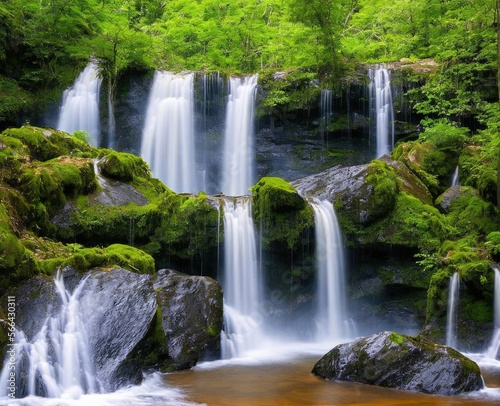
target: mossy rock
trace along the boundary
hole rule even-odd
[[[150,178],[150,171],[148,166],[143,159],[135,155],[128,153],[112,151],[107,150],[104,156],[99,159],[98,166],[104,176],[125,182],[130,182],[138,178]]]
[[[255,224],[262,224],[263,230],[263,239],[265,244],[276,242],[286,242],[289,248],[294,248],[300,240],[303,231],[308,228],[312,227],[314,223],[314,217],[313,210],[299,194],[296,189],[287,182],[280,178],[272,177],[264,177],[256,184],[251,189]]]
[[[349,343],[338,345],[318,361],[311,372],[325,379],[347,381],[405,390],[444,395],[455,395],[479,390],[484,386],[480,370],[477,364],[452,348],[438,345],[424,340],[420,337],[411,337],[387,331],[361,338]]]
[[[45,129],[29,126],[24,126],[20,128],[13,128],[5,130],[2,135],[18,139],[29,148],[31,159],[42,161],[46,161],[64,155],[70,155],[75,154],[91,156],[95,150],[87,143],[69,135],[64,132],[52,129]]]
[[[424,204],[418,199],[401,191],[397,196],[393,210],[384,217],[377,221],[361,229],[359,233],[359,239],[363,244],[382,243],[400,246],[434,250],[454,231],[445,216],[432,206]]]
[[[372,187],[372,192],[366,197],[368,200],[368,216],[372,219],[382,217],[392,211],[396,203],[396,198],[399,191],[395,170],[385,162],[380,160],[373,160],[367,168],[366,182]]]

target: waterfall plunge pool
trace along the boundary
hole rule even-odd
[[[54,399],[30,396],[22,399],[10,400],[8,404],[18,406],[190,406],[198,405],[218,406],[355,406],[488,406],[498,406],[500,402],[500,361],[476,359],[473,354],[466,354],[478,362],[481,367],[487,389],[462,396],[448,397],[409,392],[353,383],[326,381],[311,374],[312,367],[328,349],[323,345],[302,343],[276,346],[276,342],[273,347],[248,354],[241,358],[202,363],[193,369],[165,374],[155,374],[148,376],[141,385],[124,388],[112,393],[83,395],[78,399]]]

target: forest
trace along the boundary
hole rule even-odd
[[[175,71],[192,70],[219,71],[226,74],[248,73],[293,72],[300,79],[338,84],[341,77],[347,82],[359,64],[432,59],[439,69],[426,83],[411,95],[413,110],[433,120],[449,121],[459,125],[473,115],[483,128],[494,126],[499,121],[497,80],[498,64],[498,0],[446,0],[438,2],[430,0],[316,0],[206,1],[92,0],[10,0],[0,3],[0,122],[4,125],[18,124],[20,112],[39,112],[51,101],[57,100],[92,56],[99,61],[102,75],[113,97],[119,77],[129,70],[163,69]],[[268,101],[270,105],[283,103],[286,96],[277,90]]]

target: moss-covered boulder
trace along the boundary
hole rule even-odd
[[[416,338],[386,331],[348,343],[339,345],[333,349],[317,362],[312,371],[316,375],[326,379],[348,381],[404,390],[443,395],[455,395],[478,390],[484,387],[479,367],[477,364],[452,348],[442,346]]]
[[[299,241],[304,230],[312,226],[314,222],[313,211],[301,195],[300,196],[296,189],[283,179],[272,177],[264,177],[256,184],[251,189],[252,193],[253,213],[254,221],[262,226],[264,243],[267,244],[274,242],[285,242],[289,248],[295,247]]]

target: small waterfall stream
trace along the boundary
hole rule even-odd
[[[258,312],[262,297],[262,287],[257,258],[257,249],[252,215],[251,196],[224,199],[224,284],[224,330],[221,335],[222,358],[226,359],[243,356],[246,351],[258,345],[261,334],[261,328],[258,318]]]
[[[369,85],[370,109],[370,118],[371,122],[370,129],[370,138],[375,138],[376,142],[376,157],[378,158],[385,154],[390,154],[394,146],[394,113],[390,77],[390,73],[386,68],[369,69],[370,84]]]
[[[317,313],[317,327],[316,338],[320,341],[338,341],[349,336],[348,327],[345,323],[346,315],[344,294],[345,284],[345,260],[344,247],[341,232],[333,206],[328,200],[310,202],[315,214],[317,270],[317,294],[318,298]]]
[[[333,104],[332,91],[328,89],[321,89],[320,102],[320,132],[322,139],[324,145],[328,148],[328,130],[332,119],[333,111]]]
[[[255,160],[254,139],[254,108],[258,75],[254,75],[243,79],[239,78],[230,78],[230,92],[227,100],[222,177],[222,192],[228,195],[235,196],[243,195],[248,193],[248,188],[254,183]]]
[[[458,165],[457,165],[454,172],[452,176],[452,179],[451,186],[458,186],[459,184],[459,169]]]
[[[494,292],[494,328],[493,335],[491,343],[486,352],[486,356],[489,358],[497,359],[500,348],[500,270],[497,265],[494,268],[495,277]]]
[[[197,193],[199,189],[196,174],[196,163],[194,136],[194,105],[193,74],[177,75],[170,72],[164,72],[156,71],[149,98],[142,139],[141,156],[150,166],[154,176],[158,178],[174,191],[179,193],[184,192]]]
[[[62,103],[57,125],[57,129],[71,133],[82,130],[87,131],[90,138],[90,142],[95,146],[99,146],[100,140],[99,98],[100,88],[102,80],[99,76],[99,68],[94,62],[90,62],[77,78],[72,86],[63,92]]]
[[[451,278],[450,276],[448,295],[447,321],[446,330],[446,345],[452,347],[456,349],[457,345],[457,311],[459,298],[460,280],[458,272],[455,272]]]
[[[77,399],[85,393],[93,393],[98,392],[99,386],[95,378],[91,360],[91,355],[84,323],[81,319],[79,305],[79,296],[84,286],[86,279],[81,281],[72,294],[65,287],[62,275],[59,273],[54,280],[57,292],[62,302],[59,313],[46,319],[41,330],[29,342],[21,330],[16,332],[16,371],[26,371],[18,376],[25,376],[26,381],[22,388],[27,392],[17,394],[24,396],[28,395],[58,398]],[[8,395],[3,392],[7,386],[3,384],[7,380],[9,364],[6,362],[0,375],[2,384],[0,388],[0,398]]]

